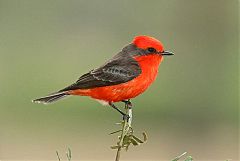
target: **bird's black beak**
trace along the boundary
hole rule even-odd
[[[164,51],[160,53],[161,55],[166,56],[164,55],[169,56],[174,55],[174,53],[169,51]]]

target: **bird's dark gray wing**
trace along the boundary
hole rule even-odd
[[[77,89],[89,89],[97,87],[108,86],[114,85],[127,82],[135,78],[141,73],[141,69],[137,61],[136,61],[126,53],[120,52],[117,57],[113,58],[113,59],[108,61],[107,63],[102,66],[83,75],[73,84],[67,87],[60,91],[76,90]]]

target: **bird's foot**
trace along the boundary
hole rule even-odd
[[[127,120],[127,123],[130,118],[130,116],[126,114],[123,115],[123,120]]]
[[[126,106],[129,106],[127,107],[131,109],[133,105],[132,104],[130,100],[125,100],[121,101],[124,102]]]

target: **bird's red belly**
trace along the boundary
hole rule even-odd
[[[117,102],[133,98],[144,92],[152,83],[155,79],[157,75],[158,71],[158,68],[162,58],[160,56],[156,55],[146,55],[148,56],[144,56],[138,57],[136,58],[142,70],[142,72],[139,76],[132,80],[128,82],[123,83],[116,85],[110,86],[100,87],[89,89],[81,89],[77,90],[69,91],[70,94],[75,95],[82,95],[89,96],[95,99],[101,100],[109,102]]]

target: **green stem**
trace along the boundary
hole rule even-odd
[[[131,127],[132,119],[132,110],[128,105],[127,103],[125,106],[126,113],[129,117],[129,119],[127,119],[125,118],[122,126],[122,130],[119,143],[118,142],[118,147],[115,161],[119,161],[120,159],[120,154],[123,147],[123,144],[124,138],[128,133]]]

